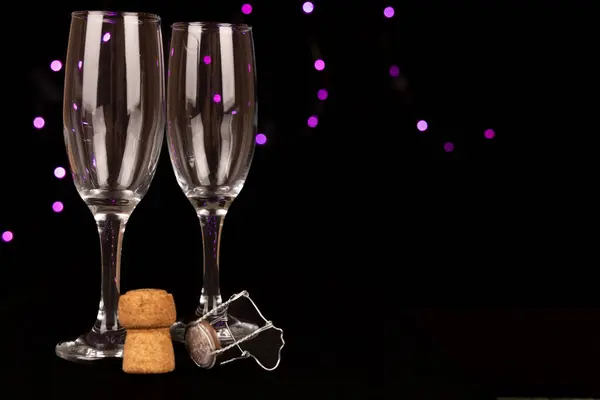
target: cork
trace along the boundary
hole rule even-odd
[[[123,363],[122,367],[124,372],[131,374],[155,374],[171,372],[175,369],[175,357],[169,328],[159,328],[157,329],[133,329],[127,331],[124,349]]]
[[[119,298],[119,321],[126,328],[131,329],[169,327],[176,321],[176,311],[173,296],[164,290],[158,289],[138,289],[127,292]]]
[[[119,298],[119,319],[121,324],[126,330],[126,335],[123,356],[123,371],[132,374],[159,374],[173,371],[175,367],[175,360],[173,347],[170,334],[170,327],[176,320],[175,304],[172,295],[163,290],[155,289],[138,289],[126,293]]]

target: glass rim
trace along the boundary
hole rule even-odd
[[[71,14],[72,18],[82,19],[86,20],[88,16],[93,15],[101,15],[104,17],[115,17],[134,16],[138,17],[139,23],[148,22],[153,23],[157,23],[161,21],[160,16],[156,14],[143,12],[130,12],[124,11],[120,12],[116,11],[86,10],[80,11],[73,11]]]
[[[201,22],[176,22],[171,25],[172,30],[183,30],[190,27],[200,27],[204,30],[208,30],[216,28],[230,28],[234,31],[243,32],[248,32],[252,31],[252,26],[247,24],[228,23],[216,22]]]

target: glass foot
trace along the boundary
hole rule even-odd
[[[241,339],[257,330],[259,326],[251,322],[241,320],[229,314],[213,319],[209,319],[216,332],[222,347],[228,346],[230,344]],[[189,322],[192,321],[179,321],[171,326],[171,337],[173,341],[182,343],[185,342],[185,331]]]
[[[73,341],[69,341],[61,342],[56,346],[55,351],[58,356],[66,360],[76,362],[80,362],[100,360],[110,358],[121,358],[123,354],[123,349],[125,338],[125,331],[123,330],[101,333],[93,331],[79,337]]]

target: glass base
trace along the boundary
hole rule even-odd
[[[77,362],[95,361],[110,358],[122,358],[125,339],[125,331],[123,330],[101,333],[92,331],[79,337],[73,341],[66,341],[58,343],[55,349],[56,354],[63,359],[70,361]]]
[[[209,317],[209,321],[216,331],[222,347],[225,347],[237,341],[259,329],[259,326],[251,322],[241,320],[229,314],[211,320]],[[171,337],[174,342],[185,342],[185,332],[188,324],[191,320],[187,321],[179,321],[171,326]]]

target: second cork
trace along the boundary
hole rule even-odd
[[[173,296],[164,290],[156,289],[138,289],[127,292],[119,298],[119,321],[126,330],[126,336],[123,355],[123,371],[132,374],[155,374],[171,372],[175,369],[175,360],[173,346],[170,335],[170,327],[176,320],[176,311]]]

